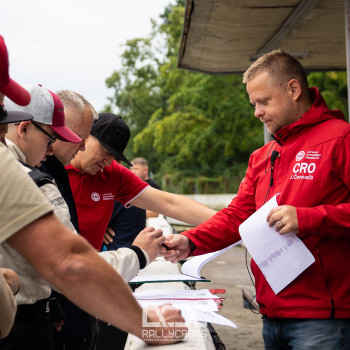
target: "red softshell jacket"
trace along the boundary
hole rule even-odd
[[[338,110],[329,110],[317,88],[311,88],[310,92],[314,102],[311,108],[296,122],[282,128],[274,135],[277,141],[273,141],[252,153],[246,174],[237,194],[228,207],[223,209],[203,224],[184,233],[198,247],[192,255],[196,255],[221,249],[239,240],[238,226],[267,201],[277,193],[281,193],[278,200],[279,205],[291,205],[297,208],[299,236],[314,256],[316,261],[276,296],[253,259],[251,265],[255,278],[257,299],[261,313],[269,317],[296,318],[350,318],[350,134],[350,124],[344,121],[343,113]],[[280,152],[274,164],[273,185],[270,187],[271,171],[271,155],[274,150]]]

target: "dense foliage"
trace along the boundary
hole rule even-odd
[[[108,87],[114,90],[114,95],[106,109],[111,109],[115,106],[130,126],[132,135],[127,151],[128,157],[142,156],[148,159],[156,179],[163,184],[164,189],[179,193],[223,193],[236,191],[240,181],[244,175],[250,153],[263,144],[263,128],[261,122],[253,117],[253,108],[250,104],[240,75],[213,76],[177,69],[177,57],[180,44],[184,14],[184,1],[178,0],[175,5],[168,5],[161,16],[161,24],[153,22],[153,31],[149,38],[138,38],[127,42],[122,57],[122,69],[113,73],[106,81]],[[346,105],[346,74],[341,86],[342,94],[338,97],[338,73],[329,73],[327,82],[322,81],[324,73],[312,73],[312,80],[323,92],[332,104],[344,109]]]

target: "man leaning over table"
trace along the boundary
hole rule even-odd
[[[132,296],[129,288],[118,274],[91,248],[87,242],[64,227],[53,214],[52,207],[4,144],[0,142],[0,166],[2,170],[0,178],[0,204],[2,209],[0,213],[0,221],[7,224],[0,227],[0,244],[6,243],[25,258],[39,274],[62,291],[66,296],[86,311],[126,331],[134,334],[153,344],[158,344],[178,341],[169,332],[173,328],[167,327],[162,329],[163,337],[159,338],[159,330],[155,329],[153,333],[142,333],[142,310]],[[183,320],[178,310],[167,310],[164,315],[167,322],[179,322]],[[8,69],[8,59],[0,61],[0,72]],[[13,83],[11,93],[21,95],[22,91]],[[1,52],[7,52],[6,47],[1,36],[0,44]],[[157,321],[158,317],[154,314],[148,313],[148,319]],[[3,95],[0,93],[0,103],[3,103]],[[185,327],[176,327],[181,331]]]

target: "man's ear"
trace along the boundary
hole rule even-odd
[[[18,127],[18,131],[17,131],[19,136],[22,137],[23,137],[27,134],[29,126],[31,125],[31,121],[22,121],[24,122],[20,122]]]
[[[288,92],[292,97],[295,101],[299,99],[301,95],[301,86],[298,80],[294,79],[291,79],[288,84],[287,86],[287,90]]]

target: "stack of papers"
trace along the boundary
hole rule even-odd
[[[144,308],[152,306],[158,306],[166,304],[170,304],[174,307],[181,310],[182,315],[186,322],[191,321],[207,322],[217,324],[224,325],[236,328],[238,327],[230,320],[216,313],[219,309],[215,300],[221,300],[218,296],[214,295],[207,289],[202,289],[200,290],[150,290],[135,292],[133,294],[138,301],[141,307]]]

